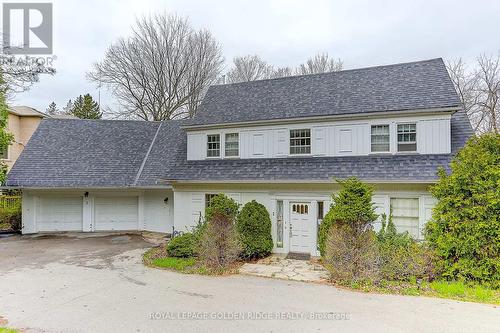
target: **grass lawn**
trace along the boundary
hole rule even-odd
[[[491,289],[487,287],[478,285],[469,285],[462,282],[434,281],[429,283],[425,282],[419,287],[416,283],[403,282],[397,281],[386,281],[377,285],[367,284],[354,285],[350,286],[354,289],[370,292],[376,292],[393,294],[434,297],[451,299],[455,300],[500,305],[500,290]]]
[[[19,333],[19,331],[14,329],[4,328],[6,327],[0,327],[0,333]]]
[[[239,268],[242,263],[238,262],[227,269],[222,271],[215,270],[211,270],[206,267],[195,258],[185,258],[169,257],[164,246],[149,249],[143,256],[143,261],[146,266],[171,270],[182,273],[189,274],[212,275],[220,275],[233,274],[237,273]]]
[[[153,259],[152,262],[151,262],[153,266],[172,269],[178,271],[184,271],[188,268],[192,268],[196,263],[196,259],[194,258],[185,258],[165,257],[167,258],[163,258]]]

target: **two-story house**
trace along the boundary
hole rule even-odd
[[[271,216],[275,253],[297,252],[317,255],[317,229],[331,202],[331,194],[340,188],[333,180],[355,176],[375,186],[374,203],[378,213],[392,213],[397,228],[419,238],[436,202],[427,190],[436,180],[438,167],[447,167],[455,154],[473,132],[442,60],[434,60],[216,86],[210,88],[194,119],[159,122],[121,121],[44,120],[8,176],[8,186],[23,188],[23,233],[60,231],[147,230],[164,232],[187,231],[198,222],[213,195],[224,192],[242,205],[254,199],[266,206]]]

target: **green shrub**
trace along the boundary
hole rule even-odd
[[[478,282],[500,288],[500,134],[486,134],[479,137],[472,137],[451,163],[451,173],[447,174],[443,168],[439,172],[439,182],[431,188],[431,193],[439,200],[433,211],[432,221],[427,224],[426,231],[426,237],[436,252],[440,260],[438,264],[443,273],[443,278]]]
[[[434,258],[431,250],[426,243],[420,243],[414,240],[407,232],[401,233],[397,233],[395,226],[392,220],[391,213],[387,222],[386,214],[382,214],[382,227],[377,235],[379,258],[379,278],[387,280],[396,280],[409,282],[417,278],[422,279],[431,280],[435,277]]]
[[[372,229],[372,223],[376,220],[377,216],[374,212],[372,201],[373,188],[353,177],[343,181],[339,181],[342,187],[338,194],[332,196],[332,204],[320,228],[320,249],[332,280],[345,284],[359,283],[361,281],[376,279],[378,267],[378,257],[376,235]]]
[[[10,229],[16,231],[21,230],[22,224],[22,212],[20,203],[12,207],[4,208],[5,207],[0,208],[0,225],[2,225],[4,229]]]
[[[235,226],[234,219],[227,215],[215,212],[207,222],[206,227],[200,240],[199,249],[199,257],[201,261],[211,272],[218,273],[223,272],[238,260],[241,250],[241,246]]]
[[[175,237],[167,244],[166,249],[169,256],[173,257],[186,258],[195,256],[196,253],[195,248],[196,244],[195,243],[195,236],[191,233],[184,233],[183,235]]]
[[[378,275],[378,250],[375,232],[369,229],[361,231],[355,229],[350,225],[336,223],[330,227],[325,246],[324,264],[329,271],[331,280],[338,283],[352,285],[360,282],[376,280]]]
[[[234,221],[238,213],[239,208],[239,204],[233,199],[228,197],[222,193],[220,193],[215,196],[211,198],[210,202],[205,210],[205,220],[209,222],[212,218],[215,213],[226,216]]]
[[[246,258],[261,258],[270,254],[273,248],[273,242],[271,232],[272,226],[270,216],[265,206],[254,200],[245,204],[238,216],[236,225],[242,246],[242,256]]]
[[[358,232],[370,228],[372,223],[377,219],[372,202],[373,188],[354,177],[351,177],[344,181],[338,181],[342,187],[337,195],[332,194],[332,204],[329,211],[325,216],[320,226],[318,240],[320,252],[322,256],[325,254],[325,243],[331,226],[335,223],[348,224]]]

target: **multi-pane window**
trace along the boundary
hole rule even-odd
[[[389,125],[372,125],[371,128],[371,152],[390,152],[390,138]]]
[[[210,194],[205,194],[205,208],[208,208],[210,206],[211,200],[218,194],[208,193]]]
[[[225,157],[235,157],[239,156],[239,134],[237,133],[228,133],[226,134],[225,135]]]
[[[419,237],[419,198],[391,198],[390,202],[392,214],[392,218],[397,231],[401,233],[407,231],[410,235],[416,239],[420,238]]]
[[[299,154],[311,154],[311,134],[310,129],[298,129],[296,130],[290,130],[290,155]]]
[[[284,225],[283,214],[283,201],[278,199],[277,204],[277,222],[276,247],[278,248],[282,248],[283,246],[283,229]]]
[[[220,134],[209,134],[211,135],[207,135],[207,157],[219,157],[220,155]]]
[[[411,123],[407,124],[397,124],[397,144],[398,142],[397,148],[399,152],[411,152],[417,150],[416,133],[416,123]]]

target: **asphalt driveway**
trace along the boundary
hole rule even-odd
[[[37,239],[14,237],[0,240],[0,315],[7,319],[9,326],[25,329],[29,332],[198,332],[202,331],[277,332],[347,331],[356,332],[495,332],[500,326],[500,309],[494,306],[420,297],[366,294],[342,290],[329,286],[245,276],[212,277],[180,274],[143,267],[140,256],[150,245],[137,236],[107,236],[86,238],[62,237],[42,237]]]

